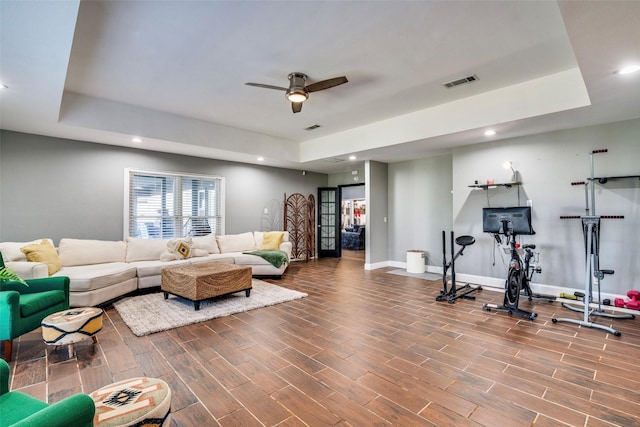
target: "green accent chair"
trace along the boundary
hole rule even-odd
[[[53,404],[48,404],[18,391],[9,391],[9,385],[10,371],[8,363],[0,358],[0,427],[10,426],[21,427],[40,427],[44,426],[51,427],[78,427],[93,426],[93,420],[95,413],[95,405],[92,398],[85,394],[77,394],[73,395]]]
[[[41,321],[47,316],[56,312],[65,310],[69,308],[69,285],[70,281],[68,277],[61,276],[45,278],[24,280],[28,286],[16,281],[0,281],[0,340],[3,344],[5,360],[11,361],[13,346],[12,340],[41,326]],[[5,266],[0,253],[0,255],[0,267]]]

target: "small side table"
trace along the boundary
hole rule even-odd
[[[105,386],[90,394],[95,403],[96,409],[94,420],[94,427],[139,426],[169,426],[171,422],[171,391],[167,383],[157,378],[138,377],[121,381]]]
[[[51,314],[43,319],[41,323],[43,339],[47,345],[68,345],[68,353],[70,358],[74,356],[74,343],[91,338],[95,344],[98,341],[95,335],[102,329],[103,323],[103,310],[95,307],[85,307],[83,308],[75,308]]]

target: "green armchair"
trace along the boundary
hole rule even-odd
[[[13,349],[12,340],[39,327],[43,319],[50,314],[69,308],[69,277],[54,277],[25,280],[28,286],[16,281],[0,281],[0,340],[3,344],[5,359],[10,362]],[[4,266],[0,253],[0,267]]]
[[[95,405],[92,398],[85,394],[76,394],[50,405],[21,392],[15,391],[9,391],[9,379],[10,375],[9,364],[0,358],[0,427],[10,426],[21,427],[38,427],[42,426],[53,427],[67,427],[72,426],[76,427],[93,426],[93,420],[95,412]]]

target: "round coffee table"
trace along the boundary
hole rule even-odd
[[[94,420],[94,427],[139,426],[169,426],[171,419],[171,391],[166,382],[156,378],[139,377],[121,381],[105,386],[90,394],[95,403],[96,409]]]
[[[95,335],[102,329],[103,323],[103,310],[95,307],[85,307],[83,308],[75,308],[51,314],[43,319],[41,323],[43,339],[47,345],[68,345],[68,353],[70,358],[73,357],[74,349],[74,343],[91,338],[96,344],[97,340]]]

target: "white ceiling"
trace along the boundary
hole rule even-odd
[[[426,157],[458,145],[486,142],[484,130],[492,127],[499,132],[492,140],[640,117],[640,75],[619,76],[613,73],[625,63],[640,62],[640,1],[122,1],[34,1],[0,0],[0,79],[8,88],[0,91],[0,127],[4,129],[116,145],[252,163],[261,155],[264,164],[327,173],[349,171],[367,160],[390,162]],[[287,75],[293,71],[307,73],[310,82],[346,75],[350,83],[311,94],[300,113],[293,114],[283,92],[247,86],[246,81],[287,87]],[[476,74],[475,82],[446,90],[443,83]],[[144,138],[140,145],[130,142],[133,135]],[[322,127],[312,131],[304,129],[316,123]],[[353,153],[359,159],[354,163],[346,159]]]

